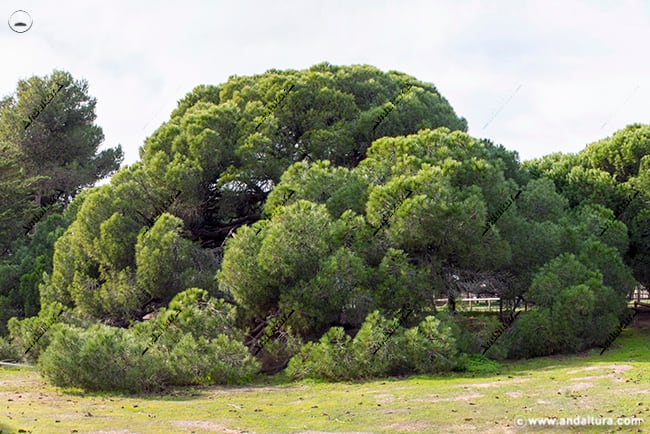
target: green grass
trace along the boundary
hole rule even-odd
[[[302,432],[426,432],[437,433],[493,432],[643,432],[650,423],[650,327],[639,329],[627,328],[601,357],[597,349],[580,355],[547,357],[497,365],[473,362],[473,372],[382,380],[358,383],[289,382],[281,376],[269,377],[265,382],[247,387],[232,388],[220,387],[176,389],[162,395],[132,396],[110,394],[88,395],[76,390],[62,390],[49,386],[33,369],[0,367],[0,428],[2,432],[67,433],[175,433],[244,432],[267,433]],[[597,427],[552,428],[515,427],[514,417],[573,417],[577,415],[599,417],[637,416],[647,420],[638,427]]]

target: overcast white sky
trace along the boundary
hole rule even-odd
[[[0,7],[0,96],[14,93],[18,80],[62,69],[89,82],[90,94],[97,98],[97,124],[103,128],[106,147],[123,145],[126,165],[135,162],[144,139],[168,119],[178,100],[198,84],[220,84],[232,75],[253,75],[272,69],[304,69],[324,61],[337,65],[370,64],[384,71],[398,70],[435,85],[459,114],[467,119],[471,136],[485,137],[519,152],[522,161],[554,152],[578,152],[586,145],[634,122],[650,123],[650,1],[637,0],[623,1],[443,1],[332,0],[324,1],[149,1],[2,0]],[[12,12],[19,9],[29,12],[35,22],[30,30],[18,35],[6,24]]]

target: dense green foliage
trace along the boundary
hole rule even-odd
[[[51,342],[39,361],[42,372],[54,385],[81,387],[90,390],[120,390],[136,392],[156,390],[172,385],[207,384],[231,384],[250,381],[258,370],[260,366],[241,342],[241,337],[231,326],[234,313],[233,308],[211,297],[204,290],[190,289],[177,295],[171,302],[168,310],[163,309],[156,318],[127,329],[97,324],[84,328],[66,324],[59,324],[53,327]]]
[[[121,147],[97,151],[103,140],[102,128],[94,124],[96,100],[88,95],[88,84],[84,81],[74,81],[68,72],[55,71],[49,76],[19,81],[15,95],[7,96],[0,101],[0,223],[0,334],[4,334],[7,321],[11,316],[23,317],[36,315],[40,307],[39,285],[44,272],[51,273],[54,242],[71,222],[71,218],[62,218],[62,212],[81,191],[116,171],[123,157]]]
[[[22,357],[30,361],[36,361],[44,349],[48,347],[51,335],[50,330],[54,325],[60,322],[65,318],[66,314],[64,307],[59,303],[56,302],[42,307],[38,315],[21,320],[14,317],[9,320],[8,327],[13,344],[19,350]]]
[[[461,366],[452,327],[443,323],[433,316],[428,316],[418,325],[409,329],[402,328],[396,320],[388,321],[376,311],[370,314],[355,337],[351,339],[340,326],[332,328],[321,337],[319,341],[305,345],[289,364],[286,372],[292,379],[319,378],[334,380],[344,380],[370,378],[381,376],[410,373],[434,373],[448,371]]]
[[[112,178],[111,184],[91,191],[80,208],[76,219],[55,245],[52,273],[41,290],[41,303],[59,301],[70,307],[76,307],[98,318],[110,318],[115,324],[124,324],[166,303],[177,293],[189,286],[198,286],[216,295],[217,289],[213,277],[218,268],[223,241],[242,225],[260,220],[266,198],[287,167],[296,161],[326,159],[339,166],[355,166],[362,159],[371,140],[390,131],[414,132],[421,128],[444,126],[462,129],[466,127],[432,85],[395,73],[386,74],[369,67],[335,67],[323,64],[306,71],[269,72],[259,77],[231,78],[226,84],[215,87],[200,86],[182,100],[170,119],[149,138],[142,149],[142,162],[124,169]],[[373,133],[364,128],[406,80],[413,83],[412,91],[403,99],[399,110],[394,110]],[[282,101],[272,111],[264,110],[278,92],[283,92]],[[283,91],[288,83],[295,85],[287,92]]]
[[[20,356],[15,346],[11,340],[5,337],[0,337],[0,361],[6,361],[19,360]]]
[[[120,146],[98,152],[98,148],[104,139],[101,127],[94,125],[96,100],[88,94],[88,84],[85,80],[74,81],[70,74],[62,71],[54,71],[49,77],[35,77],[19,81],[16,96],[8,96],[0,101],[0,142],[7,142],[21,153],[23,167],[30,172],[43,177],[36,185],[35,192],[38,205],[48,205],[49,198],[62,191],[65,195],[64,202],[69,197],[74,197],[81,189],[93,185],[96,181],[114,173],[122,159],[122,151]],[[29,122],[36,110],[39,116]],[[49,98],[56,89],[55,98]]]
[[[384,73],[369,66],[338,67],[323,63],[304,71],[271,71],[255,77],[232,77],[220,86],[199,86],[184,97],[169,119],[141,147],[141,161],[116,173],[107,185],[79,191],[114,168],[121,150],[94,155],[102,132],[92,125],[94,101],[65,74],[55,73],[52,78],[67,83],[25,130],[45,135],[59,127],[48,111],[74,101],[86,140],[83,166],[95,174],[67,172],[78,163],[40,158],[38,139],[31,150],[17,125],[35,92],[20,89],[18,102],[7,98],[0,108],[10,115],[0,128],[8,163],[0,163],[0,192],[10,205],[0,218],[12,225],[17,216],[41,215],[27,238],[8,240],[11,227],[0,235],[10,253],[0,265],[0,302],[8,316],[39,315],[8,322],[14,348],[38,364],[55,384],[93,389],[154,390],[168,385],[243,382],[259,371],[276,372],[287,366],[292,378],[348,379],[407,373],[435,373],[475,364],[492,366],[476,353],[498,359],[572,352],[602,345],[624,316],[626,300],[639,283],[650,287],[650,126],[632,125],[574,155],[555,154],[520,165],[517,153],[466,134],[467,125],[433,86],[397,72]],[[524,305],[528,307],[493,340],[500,321],[494,316],[477,325],[457,312],[455,299],[466,294],[500,296],[503,322]],[[25,168],[64,165],[66,170],[43,171],[44,179]],[[82,147],[73,129],[59,146]],[[434,304],[438,298],[448,299],[447,315]]]
[[[603,211],[609,221],[616,222],[612,227],[606,223],[601,224],[599,234],[607,229],[601,236],[605,243],[617,247],[623,256],[624,262],[631,267],[635,279],[646,288],[650,287],[650,180],[650,125],[632,124],[610,137],[589,145],[577,155],[554,154],[525,163],[524,167],[537,177],[546,177],[553,180],[559,193],[566,197],[573,208],[582,205],[600,205],[609,209]]]

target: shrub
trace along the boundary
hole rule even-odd
[[[503,360],[507,358],[510,338],[516,331],[515,325],[519,320],[520,312],[517,317],[509,325],[502,323],[498,316],[494,315],[489,317],[483,317],[482,328],[476,332],[476,337],[480,344],[478,350],[468,351],[468,353],[477,353],[488,356],[493,359],[499,360]],[[504,313],[505,318],[514,315],[512,312]]]
[[[486,327],[486,322],[493,320],[493,317],[469,317],[459,314],[452,315],[447,312],[439,312],[434,315],[444,326],[448,326],[456,342],[456,347],[460,353],[474,353],[480,351],[483,334],[487,332]]]
[[[469,373],[495,375],[501,370],[501,365],[497,362],[479,354],[472,354],[470,355],[463,355],[462,359],[461,370]]]
[[[14,317],[9,320],[8,325],[11,339],[15,347],[21,356],[31,361],[36,361],[41,353],[49,345],[50,339],[50,329],[55,324],[60,321],[64,310],[63,305],[57,302],[43,306],[38,316],[27,318],[20,320]]]
[[[226,384],[237,383],[250,380],[259,368],[259,363],[253,359],[243,344],[221,334],[211,341],[205,338],[195,339],[191,333],[185,333],[171,349],[157,344],[145,353],[146,344],[130,330],[100,325],[86,329],[60,324],[55,327],[52,342],[39,360],[40,371],[55,385],[66,387],[80,387],[87,390],[113,390],[135,392],[144,392],[161,389],[169,385]]]
[[[4,337],[0,337],[0,361],[19,361],[20,357],[17,349],[10,340]]]
[[[320,378],[336,380],[341,380],[348,377],[350,361],[348,356],[350,341],[351,340],[342,327],[333,327],[328,330],[320,339],[318,343],[309,343],[304,346],[297,355],[290,360],[287,370],[289,377],[294,379],[311,378]]]
[[[159,354],[153,352],[142,355],[143,347],[128,330],[102,325],[96,325],[88,329],[83,329],[62,324],[56,326],[53,332],[52,342],[39,359],[39,367],[44,376],[57,386],[66,387],[80,387],[88,391],[105,390],[113,390],[135,392],[148,391],[160,389],[165,376],[162,360]]]
[[[440,320],[432,316],[427,316],[419,325],[406,331],[399,345],[399,356],[401,360],[400,367],[407,370],[418,373],[431,373],[448,371],[453,369],[458,365],[456,344],[451,327],[443,324]]]
[[[293,379],[313,378],[335,380],[360,379],[388,375],[396,373],[432,373],[446,371],[456,368],[460,360],[452,327],[429,315],[416,327],[406,330],[395,319],[388,321],[376,311],[370,314],[353,340],[339,327],[332,328],[316,343],[308,343],[290,360],[286,374]]]
[[[189,333],[184,336],[171,352],[169,359],[170,376],[169,383],[175,385],[202,384],[241,384],[252,380],[259,368],[259,363],[249,354],[248,350],[242,343],[235,341],[224,335],[220,335],[216,339],[209,341],[204,338],[196,339]]]
[[[304,345],[296,355],[291,358],[285,371],[288,377],[294,380],[298,380],[306,378],[319,378],[316,374],[317,370],[316,360],[313,356],[314,352],[319,350],[318,345],[320,344],[313,342],[309,342]]]
[[[167,308],[161,309],[152,320],[135,323],[130,329],[145,342],[147,347],[158,344],[164,347],[172,347],[178,343],[184,334],[189,333],[196,339],[202,338],[211,339],[223,334],[240,341],[243,337],[242,331],[233,327],[236,313],[234,307],[225,303],[222,299],[216,299],[212,297],[204,290],[196,288],[191,288],[176,295],[170,302]]]
[[[534,276],[527,294],[528,299],[535,304],[535,308],[518,327],[519,336],[514,339],[509,351],[512,357],[530,357],[550,355],[556,353],[573,353],[590,347],[602,345],[607,333],[616,327],[616,318],[625,314],[626,302],[625,296],[632,286],[629,274],[615,266],[621,262],[614,249],[606,248],[598,243],[590,243],[587,250],[596,249],[609,259],[594,260],[598,255],[584,254],[579,258],[572,254],[563,254],[545,264]],[[605,284],[605,282],[619,286],[618,291]],[[612,272],[612,266],[618,271]]]
[[[53,327],[52,342],[39,360],[40,371],[55,385],[67,387],[79,387],[89,390],[115,390],[135,392],[158,390],[170,385],[226,384],[240,383],[251,380],[259,369],[260,365],[239,340],[241,332],[229,326],[234,317],[234,309],[228,306],[221,300],[212,299],[204,290],[190,289],[175,296],[167,309],[163,309],[153,320],[134,324],[129,330],[101,325],[95,325],[86,329],[62,324]]]
[[[347,355],[350,360],[348,378],[369,378],[387,374],[392,369],[393,361],[397,358],[395,344],[403,329],[397,319],[387,320],[376,311],[368,315],[351,344]]]
[[[521,315],[512,325],[513,333],[506,336],[502,336],[507,343],[509,350],[509,357],[514,358],[528,358],[548,355],[552,354],[557,346],[557,338],[554,333],[548,309],[543,309],[539,310],[533,310]]]

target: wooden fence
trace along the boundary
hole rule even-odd
[[[477,305],[487,303],[487,310],[491,311],[493,302],[495,304],[495,308],[498,309],[498,303],[501,298],[495,297],[490,298],[465,298],[455,299],[458,301],[469,304],[469,310],[472,311],[473,305]],[[448,300],[446,297],[441,299],[436,299],[435,301],[437,306],[441,307],[447,304]]]

